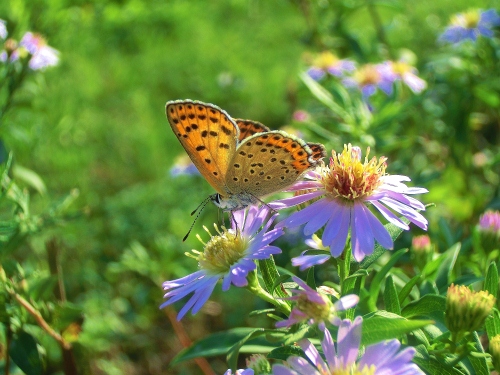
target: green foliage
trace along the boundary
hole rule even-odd
[[[479,38],[476,44],[447,45],[435,42],[453,14],[471,7],[468,1],[443,2],[365,1],[357,0],[268,2],[263,0],[212,2],[197,0],[6,0],[0,3],[0,19],[6,20],[9,36],[19,41],[27,30],[39,32],[60,52],[60,65],[37,72],[29,70],[27,57],[11,65],[0,62],[0,333],[1,368],[14,374],[98,373],[107,374],[201,374],[193,359],[204,356],[215,373],[244,367],[244,354],[266,353],[268,359],[285,360],[292,355],[305,356],[295,343],[306,338],[319,345],[320,330],[303,322],[286,329],[273,327],[277,320],[284,319],[295,302],[286,299],[297,285],[289,282],[290,276],[300,274],[310,287],[329,285],[328,299],[333,303],[351,293],[360,296],[357,306],[340,313],[341,318],[363,317],[362,346],[394,338],[418,351],[413,361],[427,374],[490,374],[491,364],[484,342],[500,333],[499,302],[481,328],[456,340],[445,325],[446,290],[452,282],[499,296],[498,248],[486,248],[476,227],[481,212],[500,208],[500,76],[500,38]],[[430,191],[421,200],[436,204],[426,209],[433,252],[422,269],[412,263],[411,237],[422,232],[411,224],[409,233],[391,223],[384,226],[395,243],[391,253],[377,243],[373,252],[358,263],[349,252],[301,274],[289,261],[305,250],[300,234],[289,233],[278,244],[283,254],[258,262],[258,282],[275,302],[274,306],[238,287],[222,293],[218,285],[202,311],[177,323],[174,315],[186,301],[178,301],[166,310],[158,310],[162,300],[161,282],[186,276],[197,270],[198,264],[183,253],[204,248],[194,235],[215,220],[216,210],[211,206],[201,213],[187,242],[180,241],[194,220],[188,215],[212,190],[200,176],[171,176],[170,169],[184,152],[169,129],[163,112],[166,100],[189,98],[218,104],[236,118],[253,118],[275,129],[291,124],[307,141],[324,143],[327,149],[340,151],[345,143],[371,148],[370,156],[388,156],[388,173],[411,176],[411,186],[423,186]],[[408,58],[427,82],[427,89],[417,95],[400,82],[388,96],[380,92],[368,100],[331,75],[317,82],[306,73],[312,55],[328,50],[361,64]],[[499,1],[473,3],[481,9],[500,8]],[[307,120],[296,120],[295,110],[307,112]],[[334,338],[338,328],[328,325]],[[324,254],[324,250],[313,250],[310,255]]]

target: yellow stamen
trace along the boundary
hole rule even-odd
[[[386,167],[386,158],[382,157],[378,160],[374,157],[368,161],[369,147],[363,164],[360,160],[361,156],[360,149],[349,144],[344,146],[343,152],[338,154],[333,151],[329,166],[325,167],[320,171],[321,175],[321,180],[329,197],[342,199],[347,203],[353,203],[354,201],[363,199],[369,196],[382,184],[381,177],[384,176]]]

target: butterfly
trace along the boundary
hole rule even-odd
[[[267,127],[258,122],[250,120],[233,119],[222,109],[212,104],[189,100],[175,100],[166,103],[166,114],[172,130],[201,174],[217,192],[208,198],[223,211],[235,211],[260,202],[261,197],[289,187],[306,171],[316,166],[327,155],[322,144],[308,143],[294,136],[281,131],[272,131]]]

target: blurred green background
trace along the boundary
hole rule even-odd
[[[439,75],[428,61],[449,58],[440,54],[437,39],[453,13],[465,10],[472,4],[465,0],[376,2],[390,50],[380,44],[365,1],[294,0],[290,1],[240,0],[215,1],[191,0],[3,0],[0,4],[0,18],[7,20],[10,34],[18,40],[27,29],[46,35],[49,44],[61,52],[61,63],[27,83],[17,101],[22,104],[24,95],[35,100],[11,113],[0,132],[8,151],[12,151],[17,164],[39,173],[47,188],[44,195],[31,189],[33,211],[41,211],[76,188],[81,193],[73,208],[84,215],[32,237],[15,255],[30,274],[46,273],[46,241],[56,237],[62,252],[63,272],[68,299],[84,310],[84,322],[78,345],[92,374],[196,374],[200,371],[194,363],[168,368],[169,361],[183,348],[165,312],[157,308],[162,302],[161,282],[184,276],[196,270],[196,262],[185,257],[183,252],[202,247],[193,234],[184,244],[181,240],[193,221],[189,214],[213,190],[198,176],[171,177],[169,171],[178,155],[185,153],[168,126],[164,111],[165,101],[188,98],[217,104],[234,117],[255,119],[274,129],[292,123],[292,112],[307,105],[307,91],[297,75],[306,68],[303,54],[330,49],[362,62],[377,61],[404,48],[413,51],[423,78],[438,85]],[[443,104],[428,122],[420,102],[408,112],[415,112],[405,131],[422,141],[418,150],[384,149],[384,144],[372,145],[372,155],[390,155],[388,173],[410,175],[416,184],[432,191],[424,200],[438,204],[430,214],[432,228],[442,224],[443,217],[450,222],[441,236],[461,236],[452,232],[460,225],[477,221],[477,215],[498,198],[497,179],[486,174],[498,171],[498,163],[478,179],[470,180],[466,167],[482,143],[470,144],[462,160],[454,160],[446,142],[455,138],[451,132],[464,96],[460,96],[452,109]],[[181,322],[193,341],[211,332],[244,325],[264,326],[272,324],[263,317],[248,318],[240,312],[266,306],[245,291],[233,289],[223,294],[218,287],[210,302],[196,317],[188,316]],[[194,233],[203,233],[201,226],[217,221],[217,209],[209,205],[194,228]],[[324,142],[338,150],[351,139],[344,136],[334,142],[318,138],[310,129],[300,129],[313,140]],[[47,372],[61,359],[57,346],[48,339]],[[489,106],[488,117],[494,131],[493,141],[498,139],[498,106]],[[217,374],[225,371],[224,357],[209,360]],[[474,7],[498,8],[499,1],[474,1]],[[463,94],[458,83],[458,88],[448,86],[442,96]],[[420,166],[416,171],[410,170],[415,156]],[[470,125],[470,112],[461,120]],[[399,154],[410,163],[397,162]],[[390,161],[396,159],[396,165],[392,170]],[[339,27],[339,11],[344,12]]]

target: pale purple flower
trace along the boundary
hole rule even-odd
[[[232,284],[238,287],[244,287],[248,284],[247,275],[256,269],[256,260],[268,259],[271,255],[282,253],[280,248],[269,245],[284,233],[282,229],[269,230],[277,213],[274,214],[267,220],[270,208],[266,206],[259,208],[252,206],[246,209],[233,212],[233,219],[229,230],[216,228],[218,234],[212,235],[209,241],[205,243],[203,252],[193,250],[193,257],[197,259],[200,269],[192,274],[176,280],[163,282],[163,289],[168,292],[163,296],[168,300],[159,307],[165,307],[192,294],[188,301],[180,311],[178,315],[178,321],[191,309],[193,315],[199,311],[210,296],[218,281],[222,279],[222,290],[226,292]]]
[[[476,41],[480,35],[491,39],[494,35],[493,28],[500,25],[500,18],[495,9],[484,11],[477,9],[462,13],[457,14],[452,17],[451,23],[441,35],[438,40],[451,43],[459,43],[467,40]]]
[[[278,365],[273,365],[273,375],[314,375],[337,374],[363,374],[367,373],[375,375],[424,375],[417,365],[411,362],[416,352],[414,348],[410,347],[400,350],[402,344],[395,339],[368,346],[359,359],[362,328],[362,318],[358,316],[353,323],[349,320],[342,320],[338,332],[336,346],[333,340],[331,334],[326,328],[324,332],[324,337],[321,344],[325,360],[313,344],[307,339],[303,339],[297,343],[305,353],[309,360],[298,356],[292,356],[287,359],[288,366]]]
[[[328,73],[334,76],[339,77],[343,76],[345,73],[355,71],[355,64],[353,61],[346,59],[340,59],[336,56],[330,52],[326,51],[318,55],[314,60],[311,67],[307,70],[307,74],[313,79],[317,81],[321,79]]]
[[[59,61],[59,52],[53,48],[47,45],[45,39],[41,36],[39,34],[35,34],[31,32],[27,32],[23,37],[20,42],[20,46],[24,47],[32,56],[29,62],[29,67],[33,70],[39,70],[48,67],[57,65]]]
[[[405,84],[415,93],[419,93],[423,91],[427,86],[426,81],[418,77],[416,68],[415,68],[404,61],[399,61],[395,62],[391,61],[387,61],[382,63],[379,68],[383,76],[387,77],[391,77],[387,82],[391,80],[396,81],[401,81]]]
[[[391,95],[393,91],[393,84],[397,77],[395,73],[382,64],[365,64],[354,71],[352,76],[344,78],[342,81],[345,86],[349,88],[355,88],[361,91],[363,98],[367,99],[368,98],[376,93],[379,88],[382,91],[387,95]]]
[[[292,296],[284,299],[290,300],[295,302],[295,304],[288,318],[288,319],[277,322],[275,327],[289,327],[297,323],[307,320],[309,325],[318,324],[323,331],[326,321],[332,324],[339,325],[341,321],[337,314],[339,311],[343,311],[353,307],[359,302],[359,297],[353,294],[342,297],[333,304],[325,294],[316,291],[310,287],[303,281],[297,277],[293,276],[292,280],[298,284],[302,289],[295,289],[291,290]]]
[[[6,25],[6,21],[1,19],[0,20],[0,39],[6,39],[8,34],[8,33]]]
[[[254,375],[254,370],[252,369],[238,369],[234,374],[235,375]],[[228,369],[224,374],[225,375],[233,375],[232,369]]]
[[[417,210],[425,210],[425,206],[420,201],[408,195],[427,193],[427,189],[407,186],[403,183],[411,180],[407,176],[385,174],[386,165],[385,158],[376,159],[375,157],[370,160],[366,156],[363,164],[361,161],[361,149],[348,145],[344,146],[343,152],[339,154],[332,152],[329,166],[321,166],[306,175],[309,180],[296,182],[288,191],[307,191],[304,194],[269,203],[275,210],[297,205],[315,199],[316,201],[300,211],[294,213],[279,223],[277,227],[294,227],[305,224],[304,235],[309,236],[323,227],[322,244],[329,247],[332,257],[339,257],[344,249],[350,231],[353,256],[358,262],[373,252],[375,241],[387,249],[393,249],[393,241],[388,232],[379,220],[369,209],[370,205],[376,208],[383,217],[391,223],[405,230],[410,228],[398,215],[402,216],[426,231],[428,222]]]
[[[170,170],[170,176],[175,177],[182,175],[198,175],[200,174],[198,170],[191,160],[188,155],[183,153],[183,154],[176,158],[173,165]]]

